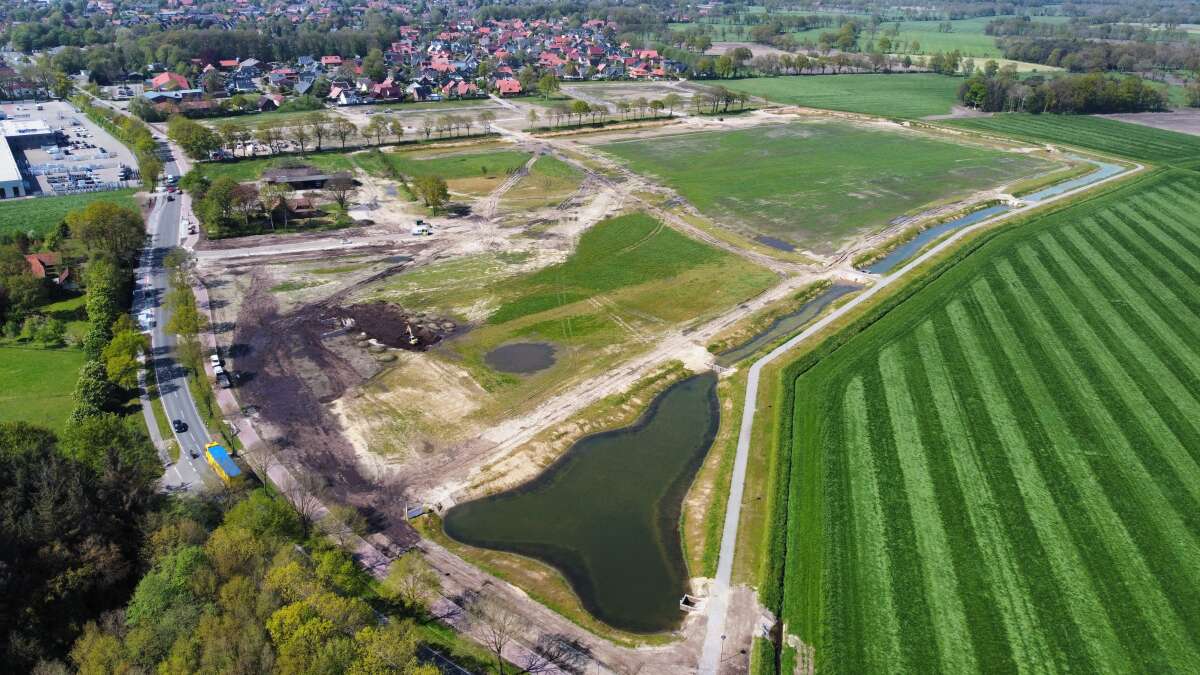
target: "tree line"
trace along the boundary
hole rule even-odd
[[[138,419],[129,415],[127,403],[137,390],[137,375],[149,346],[127,312],[133,265],[141,248],[144,229],[138,212],[99,200],[67,215],[63,225],[41,244],[58,247],[64,237],[76,238],[87,256],[83,277],[86,289],[85,306],[89,327],[80,344],[85,358],[72,395],[74,405],[61,435],[21,422],[0,424],[0,599],[0,662],[25,673],[44,661],[63,656],[86,620],[123,602],[137,577],[141,539],[140,518],[158,504],[156,485],[163,469]],[[8,324],[33,315],[39,294],[27,277],[17,283],[12,272],[17,259],[6,246],[0,253],[4,287],[16,303],[4,307]]]
[[[1200,47],[1190,43],[1102,42],[1073,38],[1002,38],[997,42],[1005,58],[1060,67],[1076,72],[1104,70],[1116,70],[1126,72],[1160,70],[1173,70],[1200,71]]]
[[[1037,75],[1020,80],[1014,68],[998,68],[995,61],[988,61],[984,68],[968,77],[959,88],[958,98],[966,106],[989,112],[1015,112],[1085,114],[1160,111],[1166,109],[1166,99],[1162,93],[1135,76],[1119,76],[1096,73],[1062,75],[1049,79]]]

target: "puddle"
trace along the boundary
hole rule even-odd
[[[514,343],[498,347],[485,354],[484,360],[487,365],[495,370],[506,373],[525,374],[536,372],[548,368],[554,364],[556,350],[554,346],[548,343]]]
[[[787,252],[791,252],[795,251],[795,247],[791,244],[783,240],[767,236],[761,235],[755,238],[756,241],[772,248]]]

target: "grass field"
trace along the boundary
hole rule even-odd
[[[74,405],[71,397],[79,370],[84,362],[83,352],[72,349],[51,350],[34,348],[0,346],[0,421],[23,421],[39,425],[58,431],[62,429]]]
[[[1003,231],[802,373],[791,370],[795,389],[783,438],[791,441],[782,619],[803,641],[816,647],[818,669],[833,672],[1067,672],[1188,672],[1200,661],[1200,275],[1200,174],[1168,169],[1064,210]]]
[[[529,153],[513,150],[497,150],[488,152],[465,151],[447,153],[441,152],[434,154],[397,152],[388,155],[400,172],[408,176],[438,175],[448,180],[487,176],[505,175],[510,171],[520,168],[530,157]]]
[[[1066,115],[1037,115],[1012,113],[995,115],[989,118],[976,118],[953,120],[946,123],[956,127],[985,131],[1030,141],[1060,143],[1140,161],[1168,164],[1186,163],[1200,158],[1200,137],[1192,135],[1140,126],[1102,117]]]
[[[885,34],[907,54],[928,54],[958,50],[966,57],[999,57],[1001,53],[995,43],[995,38],[984,33],[988,21],[1005,17],[982,17],[944,21],[907,21],[885,20],[879,24],[879,29],[873,33],[869,30],[870,15],[841,12],[827,12],[801,10],[781,14],[828,15],[836,18],[832,26],[790,32],[798,40],[816,43],[823,32],[838,32],[840,19],[854,20],[867,27],[860,35],[858,47],[864,51],[869,41],[877,43]],[[722,23],[715,19],[701,24],[708,27],[715,41],[748,39],[751,26]],[[1033,17],[1034,22],[1063,22],[1067,17]],[[950,23],[951,32],[941,32],[941,23]],[[672,24],[673,28],[682,29],[695,24]],[[898,27],[898,35],[890,34]]]
[[[959,78],[927,73],[907,74],[860,74],[792,76],[735,80],[724,83],[727,88],[767,99],[777,103],[898,118],[916,118],[949,113],[956,102],[956,93],[963,80]]]
[[[510,209],[519,213],[534,209],[557,205],[577,190],[583,177],[582,173],[574,167],[551,156],[542,156],[534,163],[528,175],[524,176],[515,186],[503,195],[500,205],[506,210]]]
[[[108,200],[130,208],[138,208],[133,196],[135,190],[125,189],[116,191],[0,201],[0,233],[21,231],[41,234],[48,231],[60,223],[68,212],[82,208],[93,201]]]
[[[965,146],[922,135],[902,133],[838,121],[823,121],[723,132],[696,133],[620,142],[601,146],[604,150],[625,160],[635,171],[656,176],[675,189],[707,215],[753,238],[756,233],[778,238],[817,252],[831,252],[848,238],[883,227],[894,218],[930,202],[967,194],[1050,166],[1043,161],[977,147]]]
[[[227,176],[239,182],[257,181],[265,169],[275,166],[286,158],[276,157],[263,157],[265,158],[244,159],[233,162],[208,162],[197,164],[195,168],[209,178],[214,179],[220,176]],[[344,153],[338,150],[329,150],[300,156],[288,156],[285,160],[305,163],[329,171],[350,171],[353,167],[350,152]]]

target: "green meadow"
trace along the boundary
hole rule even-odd
[[[692,133],[606,144],[601,149],[625,161],[633,170],[656,178],[678,191],[706,215],[750,238],[765,235],[822,253],[831,253],[852,237],[883,228],[895,218],[932,202],[965,196],[977,190],[1049,168],[1049,163],[1023,156],[949,142],[935,137],[837,121],[818,121],[723,132]]]
[[[134,209],[139,208],[133,196],[135,189],[123,189],[115,191],[21,199],[0,200],[0,233],[23,231],[41,235],[49,231],[63,221],[64,217],[71,211],[82,208],[95,201],[111,201],[123,206]]]
[[[891,74],[858,74],[789,76],[735,80],[724,83],[727,88],[763,98],[776,103],[897,118],[912,119],[949,113],[956,102],[957,91],[963,80],[960,78],[928,73],[895,73]]]
[[[787,369],[777,475],[783,477],[772,508],[776,537],[769,542],[764,597],[793,633],[815,649],[817,670],[825,672],[1188,672],[1200,659],[1200,174],[1167,169],[1065,209],[999,231],[939,275],[932,275]]]

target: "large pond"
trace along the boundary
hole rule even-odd
[[[679,534],[680,505],[718,429],[719,415],[715,375],[708,373],[682,380],[659,395],[636,425],[583,438],[535,480],[516,489],[456,506],[448,511],[443,524],[448,535],[466,544],[522,554],[546,562],[561,571],[589,612],[612,627],[643,634],[677,628],[683,616],[678,604],[686,590],[687,574]]]

